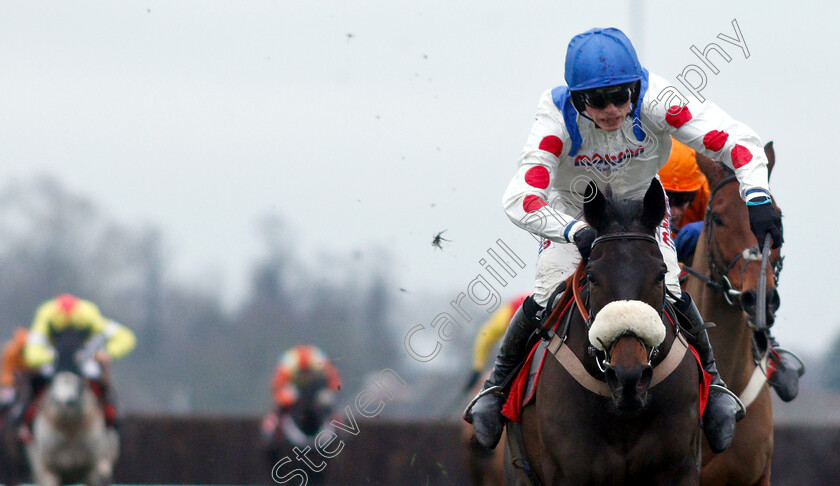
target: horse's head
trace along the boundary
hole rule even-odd
[[[74,373],[64,371],[57,373],[53,379],[46,396],[41,406],[47,417],[59,423],[67,424],[80,421],[83,417],[88,400],[85,392],[87,386],[83,378]]]
[[[335,405],[335,392],[327,386],[328,380],[322,373],[312,372],[311,376],[303,378],[299,388],[299,399],[291,408],[289,413],[301,431],[307,435],[315,435],[329,419]]]
[[[710,276],[722,285],[725,299],[734,306],[739,301],[741,307],[751,320],[755,320],[758,297],[758,283],[761,266],[761,251],[754,235],[750,228],[748,211],[739,194],[739,186],[733,172],[727,168],[698,153],[697,158],[698,165],[707,177],[711,191],[704,227],[709,258]],[[767,326],[772,324],[781,300],[776,289],[777,272],[781,269],[780,248],[771,251],[770,262],[766,269],[766,304]],[[775,162],[773,146],[771,142],[764,146],[769,163],[768,168],[771,172]],[[778,209],[773,201],[774,208]]]
[[[606,354],[608,365],[605,372],[616,406],[625,410],[637,410],[645,406],[647,399],[647,390],[652,377],[650,362],[651,350],[660,344],[665,336],[665,329],[660,316],[664,304],[666,268],[655,234],[666,212],[664,192],[658,180],[654,178],[641,202],[608,198],[599,192],[594,184],[589,185],[584,206],[585,219],[597,232],[598,236],[593,244],[586,270],[589,285],[590,315],[593,319],[590,331],[590,343]]]

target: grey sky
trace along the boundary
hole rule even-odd
[[[254,222],[268,211],[278,211],[290,225],[302,255],[327,274],[330,265],[320,263],[321,254],[348,255],[359,249],[369,262],[381,247],[392,251],[396,285],[419,292],[452,289],[452,298],[483,270],[478,261],[500,237],[529,264],[503,293],[508,296],[531,285],[536,244],[504,216],[500,201],[530,127],[541,91],[562,83],[565,48],[571,36],[595,26],[619,26],[636,42],[643,65],[673,82],[686,65],[700,63],[689,48],[720,42],[733,61],[717,63],[721,74],[709,76],[704,95],[775,144],[778,162],[770,187],[785,211],[786,263],[781,282],[782,305],[776,330],[785,345],[823,351],[840,324],[828,304],[840,298],[829,271],[836,269],[830,244],[837,238],[829,196],[838,184],[838,164],[824,154],[836,137],[832,103],[838,77],[836,7],[833,2],[798,2],[796,8],[770,8],[766,2],[646,2],[641,12],[626,2],[459,2],[337,1],[291,2],[135,2],[0,2],[0,63],[4,87],[0,99],[0,148],[2,181],[52,172],[73,190],[85,193],[122,221],[160,225],[168,241],[178,277],[209,277],[230,299],[242,293],[248,264],[259,251]],[[732,20],[736,18],[751,54],[748,60],[736,47],[715,38],[720,32],[733,37]],[[443,229],[452,241],[443,252],[429,246],[434,234]],[[406,327],[427,322],[444,307],[406,318]]]

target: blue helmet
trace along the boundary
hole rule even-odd
[[[631,42],[623,32],[615,28],[595,28],[574,37],[569,43],[565,63],[565,79],[570,90],[575,91],[604,87],[638,81],[642,76],[642,69],[633,46]]]

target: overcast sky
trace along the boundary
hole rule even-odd
[[[776,333],[785,345],[824,351],[840,324],[831,304],[840,301],[833,248],[838,236],[833,198],[840,173],[830,145],[837,138],[838,12],[834,2],[796,2],[796,8],[769,7],[767,2],[644,2],[559,2],[345,1],[166,1],[103,2],[0,2],[0,182],[48,173],[59,177],[70,189],[87,195],[122,222],[161,226],[178,276],[188,278],[212,276],[230,300],[243,293],[248,263],[260,253],[255,224],[266,212],[278,212],[290,226],[302,256],[315,266],[325,254],[343,256],[358,252],[370,262],[383,247],[391,252],[396,285],[414,292],[404,299],[417,298],[427,290],[461,292],[483,269],[479,262],[500,237],[528,264],[505,291],[508,296],[531,285],[535,255],[534,240],[507,220],[499,202],[530,128],[538,98],[544,89],[563,83],[565,47],[573,35],[596,26],[619,26],[635,41],[643,65],[673,82],[686,65],[699,63],[689,48],[719,42],[733,60],[718,63],[720,74],[710,76],[703,94],[768,140],[774,139],[778,162],[770,185],[785,213],[785,265],[780,288],[782,302]],[[736,18],[751,56],[717,39],[718,34],[734,35],[732,20]],[[442,229],[451,241],[442,252],[431,247],[432,237]],[[407,317],[406,327],[429,319],[446,307]]]

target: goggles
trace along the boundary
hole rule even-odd
[[[601,88],[597,88],[581,92],[581,96],[583,101],[586,105],[596,109],[603,109],[611,105],[620,106],[625,104],[631,99],[633,83],[619,85]]]
[[[668,198],[670,207],[676,207],[685,206],[691,203],[694,199],[698,191],[684,192],[676,192],[666,191]]]

